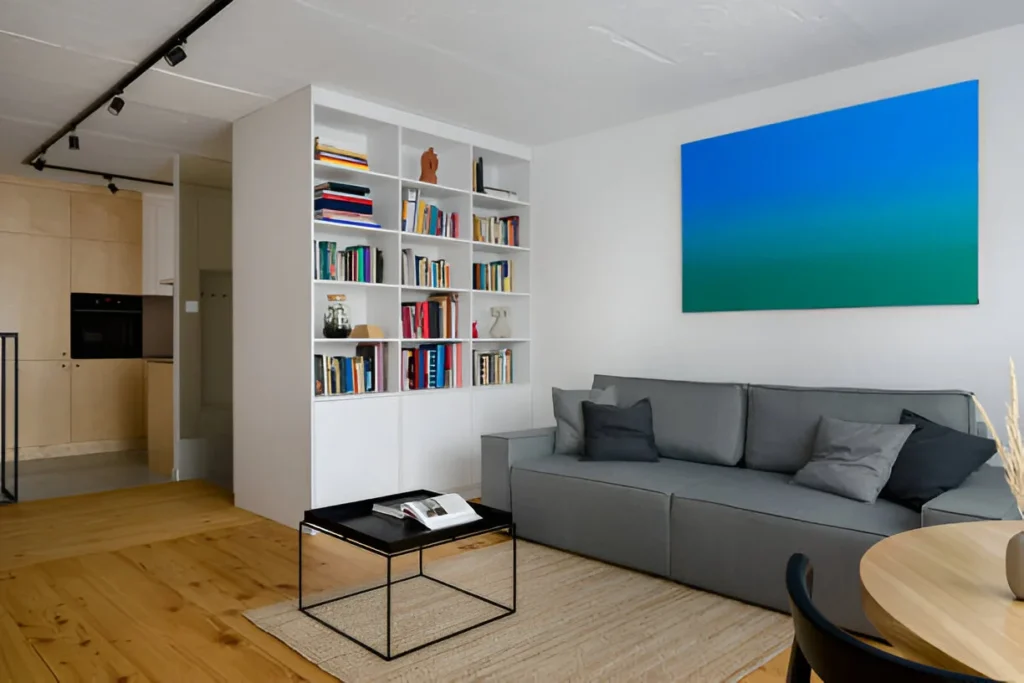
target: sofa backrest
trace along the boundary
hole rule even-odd
[[[657,448],[662,457],[689,461],[732,466],[738,464],[743,454],[747,399],[745,385],[694,382],[595,375],[593,388],[616,387],[617,401],[620,406],[629,406],[644,398],[649,398],[652,406],[654,435]]]
[[[907,409],[948,427],[970,433],[975,433],[975,408],[970,394],[962,391],[900,391],[861,389],[841,389],[751,385],[748,389],[748,405],[744,465],[752,469],[793,474],[809,460],[820,416],[826,416],[848,421],[881,424],[899,424],[901,410]]]

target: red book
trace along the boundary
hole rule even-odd
[[[371,198],[363,196],[337,192],[328,190],[324,190],[317,193],[320,198],[357,204],[372,206],[373,202]]]

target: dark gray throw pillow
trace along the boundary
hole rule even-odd
[[[908,410],[902,410],[900,423],[913,426],[914,430],[901,449],[888,482],[881,492],[881,497],[919,512],[925,503],[943,493],[958,487],[974,472],[996,453],[996,443],[991,439],[964,433],[936,423]]]
[[[616,391],[614,385],[604,389],[574,390],[552,389],[553,408],[556,425],[554,453],[582,455],[584,442],[584,428],[582,402],[587,401],[604,405],[616,405]]]
[[[832,493],[863,502],[874,503],[889,478],[892,467],[903,445],[913,430],[912,425],[870,424],[849,422],[823,416],[819,422],[810,461],[794,475],[793,482],[806,487]]]
[[[658,458],[653,431],[653,415],[650,400],[645,398],[629,407],[622,408],[614,406],[601,405],[588,401],[582,403],[585,439],[583,460],[602,461],[635,461],[656,462]]]

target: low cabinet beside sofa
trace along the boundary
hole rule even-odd
[[[878,636],[861,609],[859,562],[866,550],[884,537],[919,527],[943,523],[1019,517],[1014,501],[999,467],[982,466],[958,488],[946,492],[926,503],[919,512],[883,499],[869,504],[790,483],[794,473],[809,459],[819,419],[824,415],[854,422],[897,423],[904,408],[961,432],[979,433],[972,396],[967,392],[830,389],[709,383],[603,376],[594,378],[593,388],[615,387],[619,405],[627,406],[647,397],[651,403],[658,462],[594,462],[554,452],[555,427],[482,436],[482,499],[485,504],[512,512],[520,537],[678,581],[685,584],[777,610],[789,611],[784,579],[786,562],[793,553],[807,554],[815,568],[815,602],[832,621],[852,631]]]

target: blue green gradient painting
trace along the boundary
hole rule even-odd
[[[683,312],[964,304],[978,303],[978,81],[971,81],[847,108],[682,145]]]

